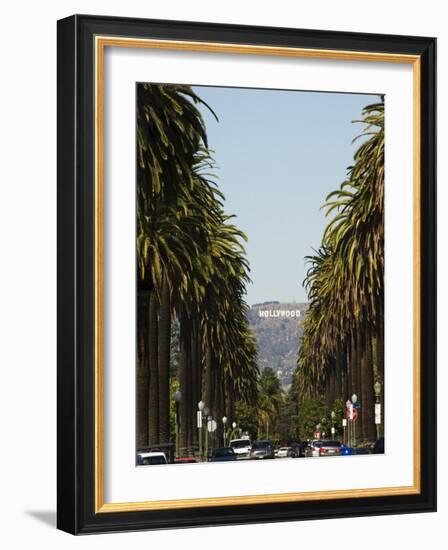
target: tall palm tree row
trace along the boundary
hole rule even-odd
[[[248,325],[244,296],[249,270],[243,246],[245,236],[224,212],[224,199],[209,172],[213,172],[214,164],[208,148],[206,130],[198,105],[203,102],[189,86],[140,84],[137,89],[137,280],[138,297],[137,374],[137,447],[170,446],[170,374],[172,322],[177,320],[180,330],[179,364],[175,374],[180,384],[180,445],[184,453],[191,452],[197,445],[196,413],[198,400],[204,400],[215,418],[220,418],[231,409],[235,395],[242,399],[252,400],[256,391],[258,374],[255,342]]]
[[[361,403],[360,415],[357,421],[358,439],[372,441],[375,437],[374,412],[374,381],[384,381],[384,326],[383,322],[384,302],[384,103],[382,98],[380,102],[364,107],[362,121],[366,127],[359,138],[363,140],[354,157],[354,164],[348,170],[348,177],[339,188],[327,197],[325,205],[327,215],[334,214],[324,232],[321,247],[314,255],[307,258],[309,265],[305,281],[309,299],[309,308],[303,323],[303,334],[297,362],[295,381],[301,399],[312,396],[325,396],[329,407],[338,399],[348,400],[355,392]]]

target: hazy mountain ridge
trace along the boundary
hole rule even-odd
[[[272,367],[277,373],[284,388],[288,388],[294,371],[296,367],[297,354],[300,344],[300,338],[302,334],[301,324],[308,306],[306,303],[281,303],[276,300],[253,305],[249,310],[247,316],[251,327],[258,340],[259,352],[259,368]]]

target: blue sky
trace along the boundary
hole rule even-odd
[[[377,101],[377,96],[369,95],[247,89],[194,86],[196,93],[213,108],[219,118],[218,123],[205,107],[200,107],[206,123],[209,142],[217,164],[218,185],[225,195],[225,212],[236,215],[234,222],[249,236],[246,249],[251,268],[252,283],[247,287],[247,300],[249,304],[272,300],[306,302],[306,293],[302,285],[306,270],[304,257],[318,248],[328,219],[320,208],[327,194],[338,187],[345,177],[357,146],[351,142],[362,130],[362,124],[352,124],[353,119],[360,120],[363,106]]]

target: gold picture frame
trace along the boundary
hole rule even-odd
[[[133,528],[136,513],[146,513],[143,529],[161,526],[160,516],[151,519],[151,513],[186,510],[191,525],[201,523],[190,518],[194,510],[243,509],[247,516],[249,507],[302,504],[291,517],[300,517],[305,503],[330,501],[322,516],[330,517],[335,504],[350,500],[351,515],[370,513],[386,498],[422,504],[425,499],[427,508],[434,507],[434,494],[428,495],[428,478],[435,475],[430,466],[433,457],[422,456],[422,417],[428,418],[427,403],[422,403],[422,380],[427,388],[431,370],[422,371],[422,335],[428,313],[422,318],[422,239],[427,247],[429,233],[422,223],[423,216],[429,224],[426,199],[422,205],[422,193],[432,194],[434,182],[428,181],[427,164],[433,162],[434,147],[425,147],[426,158],[422,159],[422,136],[427,138],[429,113],[427,97],[433,94],[432,66],[427,55],[433,55],[434,39],[416,40],[390,36],[386,47],[378,48],[380,38],[373,35],[367,39],[359,34],[358,45],[365,44],[364,49],[356,49],[352,39],[342,33],[315,32],[314,44],[304,48],[303,43],[311,40],[301,32],[269,29],[271,45],[260,43],[259,28],[241,28],[238,42],[229,41],[231,27],[220,26],[216,41],[207,40],[207,25],[184,24],[182,33],[176,25],[170,32],[178,37],[169,37],[170,22],[139,21],[139,32],[135,32],[129,20],[75,16],[59,23],[60,63],[75,59],[78,50],[77,65],[69,78],[80,81],[88,70],[92,94],[83,103],[93,108],[89,146],[93,149],[93,192],[90,196],[92,218],[93,246],[89,256],[93,269],[91,299],[93,303],[93,353],[90,365],[92,405],[91,428],[92,446],[88,460],[91,509],[84,513],[84,524],[74,521],[67,510],[66,495],[60,495],[59,527],[70,532],[83,532],[113,530],[119,525],[121,529]],[[413,450],[414,478],[411,486],[310,492],[236,496],[210,498],[116,503],[104,502],[104,285],[104,131],[105,51],[110,47],[189,51],[221,54],[279,56],[332,60],[411,64],[413,73],[413,177],[414,263],[413,267],[414,293],[414,328],[413,377],[414,383]],[[68,459],[61,458],[61,475],[66,477]],[[244,522],[244,516],[227,521],[225,516],[222,523]],[[73,374],[75,378],[84,366],[77,364]],[[172,514],[167,524],[176,527],[176,519]],[[68,80],[66,66],[62,71],[61,80]],[[185,34],[196,34],[198,39],[185,39]],[[72,111],[59,113],[65,120]],[[285,45],[286,35],[295,45]],[[372,503],[363,510],[361,501]],[[425,368],[432,358],[424,357]],[[68,166],[60,161],[62,172]],[[66,369],[60,358],[59,369]],[[78,67],[81,59],[87,68]],[[78,479],[71,479],[72,484],[80,483]],[[66,486],[61,476],[59,485]],[[90,50],[91,60],[86,59]],[[80,434],[72,434],[75,440]],[[88,507],[84,500],[82,507]]]

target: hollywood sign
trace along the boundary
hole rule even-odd
[[[259,310],[258,313],[260,318],[297,318],[301,316],[300,310]]]

